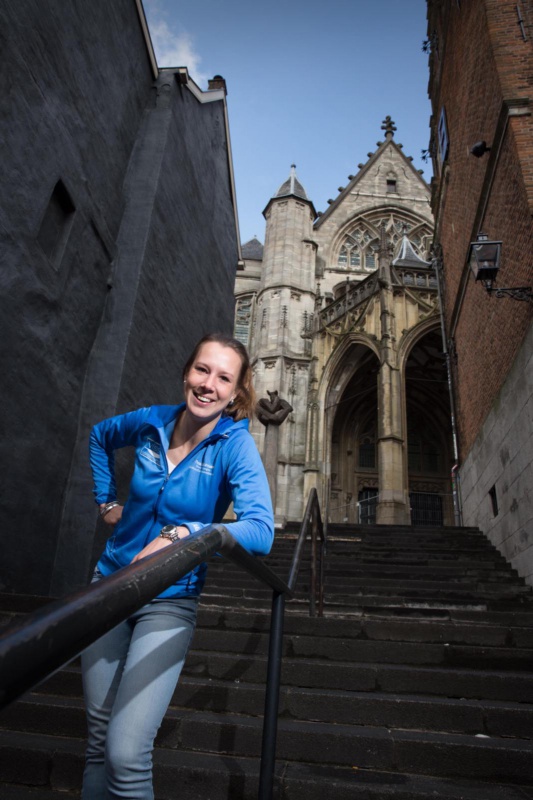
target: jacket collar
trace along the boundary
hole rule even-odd
[[[185,402],[178,405],[162,405],[152,406],[148,418],[148,422],[159,430],[163,438],[165,438],[164,429],[169,423],[176,420],[178,416],[185,408]],[[235,422],[230,416],[222,415],[214,429],[204,441],[213,441],[219,438],[227,437],[237,430],[243,429],[248,430],[249,424],[247,419]]]

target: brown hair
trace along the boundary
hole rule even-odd
[[[252,370],[247,350],[240,341],[224,334],[212,333],[206,335],[198,342],[186,363],[183,369],[183,378],[186,378],[203,345],[210,342],[214,342],[234,350],[239,356],[241,360],[241,368],[237,383],[237,389],[234,402],[226,408],[224,413],[237,421],[247,418],[252,419],[256,405],[256,397],[252,381]]]

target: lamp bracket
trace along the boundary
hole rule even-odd
[[[507,296],[519,301],[533,302],[533,287],[502,287],[500,288],[492,287],[487,289],[488,293],[492,296],[493,294],[496,298],[500,299]]]

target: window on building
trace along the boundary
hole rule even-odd
[[[37,241],[56,269],[59,268],[69,236],[75,210],[74,204],[63,182],[61,180],[56,183],[44,214],[37,237]]]
[[[361,255],[359,249],[355,247],[351,250],[350,255],[350,267],[356,267],[354,268],[360,267],[361,263]]]
[[[498,516],[499,510],[498,501],[497,496],[496,485],[493,485],[489,491],[489,495],[491,503],[492,511],[494,517]]]
[[[338,265],[341,267],[345,268],[347,264],[348,258],[347,249],[343,246],[339,254],[338,261]]]
[[[235,338],[242,342],[245,346],[249,346],[252,315],[252,296],[237,298],[236,306],[235,321]]]
[[[397,191],[397,183],[395,179],[387,179],[386,184],[386,189],[387,193],[396,193]]]
[[[368,269],[375,269],[376,264],[375,257],[375,252],[372,250],[366,252],[365,259],[365,267]]]
[[[440,449],[434,441],[416,433],[410,431],[408,445],[408,466],[410,471],[417,473],[437,473],[440,471],[441,459],[441,454]]]
[[[376,465],[376,448],[374,439],[366,435],[359,443],[359,468],[375,469]]]

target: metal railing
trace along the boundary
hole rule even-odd
[[[315,616],[318,596],[318,614],[323,614],[323,556],[324,534],[316,490],[312,489],[295,548],[288,581],[284,581],[259,559],[252,556],[239,544],[223,525],[212,525],[87,587],[26,616],[22,622],[11,626],[0,636],[0,709],[9,704],[80,654],[84,649],[201,563],[218,553],[235,562],[273,590],[258,800],[268,800],[272,797],[279,701],[285,597],[293,598],[306,538],[311,534],[311,581],[309,614]]]
[[[451,493],[441,492],[432,492],[411,490],[409,494],[411,513],[411,521],[413,526],[443,526],[456,524],[454,512],[454,498]]]
[[[372,525],[376,524],[377,507],[379,500],[379,496],[377,493],[376,495],[359,500],[357,504],[357,518],[359,524],[363,524]]]

